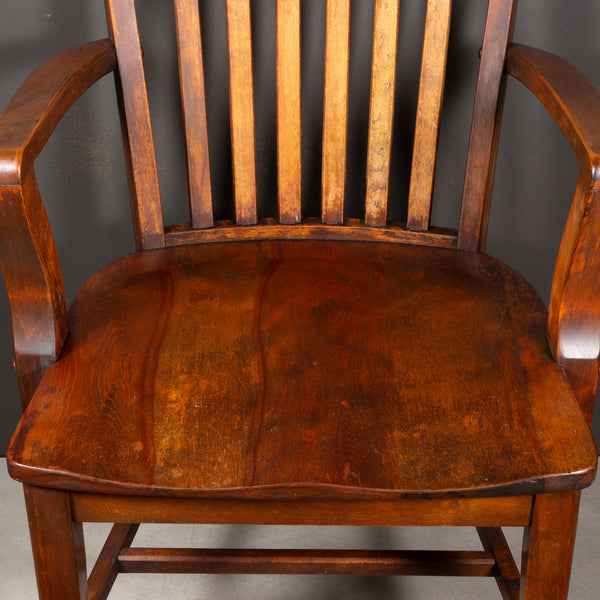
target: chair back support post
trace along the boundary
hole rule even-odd
[[[459,226],[458,247],[465,250],[483,251],[485,246],[499,138],[504,95],[504,68],[508,46],[512,40],[517,10],[517,0],[492,0],[489,4],[481,53],[481,60],[470,136]]]

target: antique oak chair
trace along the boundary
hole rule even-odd
[[[566,598],[580,490],[594,480],[597,458],[589,426],[597,380],[600,337],[600,96],[575,68],[551,54],[511,43],[517,0],[490,0],[484,31],[460,218],[455,231],[430,227],[430,211],[452,0],[428,0],[426,21],[406,223],[388,223],[387,208],[400,0],[375,0],[364,219],[348,219],[344,211],[347,131],[350,0],[327,0],[320,218],[301,213],[300,1],[277,0],[277,217],[258,219],[250,0],[226,0],[235,221],[213,222],[198,0],[174,0],[191,215],[189,224],[164,226],[134,0],[106,0],[110,38],[61,52],[38,68],[18,91],[0,119],[0,258],[11,304],[16,369],[25,411],[7,452],[10,474],[24,485],[40,598],[56,600],[105,599],[118,572],[436,574],[495,577],[504,599],[546,600]],[[103,268],[86,282],[67,311],[56,250],[34,176],[33,162],[67,108],[99,78],[115,70],[137,251]],[[506,72],[522,82],[541,100],[569,140],[580,164],[580,176],[559,251],[548,312],[530,284],[484,251]],[[476,526],[484,548],[478,552],[153,549],[131,547],[139,523],[150,522],[258,524]],[[116,523],[88,580],[83,552],[82,521]],[[500,527],[525,527],[522,572],[518,572]]]

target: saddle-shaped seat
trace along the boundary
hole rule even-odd
[[[482,39],[460,214],[454,229],[430,224],[452,10],[452,0],[422,1],[423,42],[412,161],[404,199],[390,193],[394,132],[411,130],[393,124],[406,113],[396,96],[400,0],[327,0],[322,6],[324,65],[320,165],[306,159],[302,100],[306,98],[304,59],[306,11],[320,11],[319,3],[275,0],[270,11],[250,0],[174,0],[177,54],[190,209],[189,221],[169,226],[164,221],[135,0],[105,0],[109,38],[64,51],[47,61],[26,80],[0,118],[0,260],[11,306],[16,371],[25,412],[8,449],[9,472],[24,485],[40,599],[47,600],[105,600],[120,572],[423,574],[495,577],[504,600],[566,600],[580,491],[594,480],[598,456],[589,427],[597,384],[600,349],[600,95],[577,69],[551,54],[512,43],[517,1],[490,0]],[[67,309],[58,255],[35,179],[34,161],[64,113],[89,86],[109,72],[115,72],[136,250],[92,275]],[[580,164],[580,175],[558,255],[548,310],[523,277],[484,253],[507,74],[516,77],[540,99],[566,135]],[[480,551],[159,549],[131,547],[140,523],[476,526],[483,545]],[[204,64],[212,52],[227,59],[229,118],[217,136],[217,156],[229,150],[231,212],[221,220],[228,194],[212,187],[209,114],[224,95],[204,83]],[[349,121],[350,45],[367,41],[351,55],[371,58],[367,121],[355,137]],[[270,46],[253,11],[273,18],[273,106],[254,107],[255,92],[268,84],[268,77],[254,78],[254,67]],[[86,571],[82,522],[115,523],[89,579]],[[363,140],[364,205],[359,219],[349,207],[348,172],[360,169],[347,144]],[[524,527],[523,557],[519,571],[502,532],[503,525]],[[262,180],[269,154],[254,128],[259,119],[274,136],[271,179]],[[372,36],[351,35],[351,11],[359,5],[372,23]],[[227,35],[213,36],[211,15],[221,9]],[[304,214],[315,202],[320,190],[320,215]],[[276,215],[262,213],[276,198]]]

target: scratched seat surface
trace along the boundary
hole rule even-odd
[[[550,355],[545,336],[545,308],[534,292],[519,275],[485,255],[398,244],[300,241],[262,241],[170,248],[127,256],[94,275],[75,298],[70,314],[71,334],[60,360],[48,369],[14,437],[9,452],[11,475],[42,486],[47,477],[69,489],[213,497],[374,496],[510,495],[581,487],[592,480],[597,459],[589,430],[566,381]]]

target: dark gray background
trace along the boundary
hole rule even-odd
[[[133,249],[128,202],[113,84],[109,75],[78,102],[57,129],[35,167],[56,239],[69,301],[85,279],[103,264]],[[547,302],[555,257],[577,176],[577,165],[563,136],[536,100],[515,81],[509,83],[487,251],[526,275]],[[5,106],[15,89],[40,61],[63,48],[107,36],[102,0],[4,0],[0,5],[0,107]],[[465,160],[465,154],[485,8],[484,0],[455,0],[433,219],[436,225],[456,226]],[[138,0],[159,167],[167,223],[185,221],[185,169],[173,61],[172,3],[168,0]],[[575,63],[600,89],[600,4],[595,0],[521,0],[515,40],[554,52]],[[226,62],[223,3],[219,0],[201,0],[205,50],[215,52],[216,59],[206,65],[209,124],[212,147],[212,170],[216,218],[227,218],[231,213],[230,166],[226,158],[228,147]],[[403,0],[397,101],[390,212],[393,218],[402,218],[407,190],[420,50],[419,42],[424,16],[424,0]],[[303,205],[306,213],[318,215],[318,206],[323,27],[320,21],[326,0],[304,0],[304,7],[312,13],[303,21],[303,46],[308,55],[303,66],[303,160],[305,167]],[[274,42],[272,34],[275,0],[257,0],[252,6],[258,21],[254,32],[255,44],[258,172],[261,180],[259,214],[266,217],[274,211],[276,182],[271,175],[275,158],[272,79]],[[366,132],[363,123],[368,110],[369,52],[357,51],[351,57],[350,139],[347,211],[357,217],[365,182],[359,167],[364,158]],[[11,368],[12,351],[8,306],[2,282],[0,287],[0,453],[4,453],[11,432],[19,418],[20,406],[15,378]],[[355,42],[368,41],[372,25],[371,1],[357,0],[353,9],[352,35]],[[600,409],[596,411],[595,432],[600,434]]]

